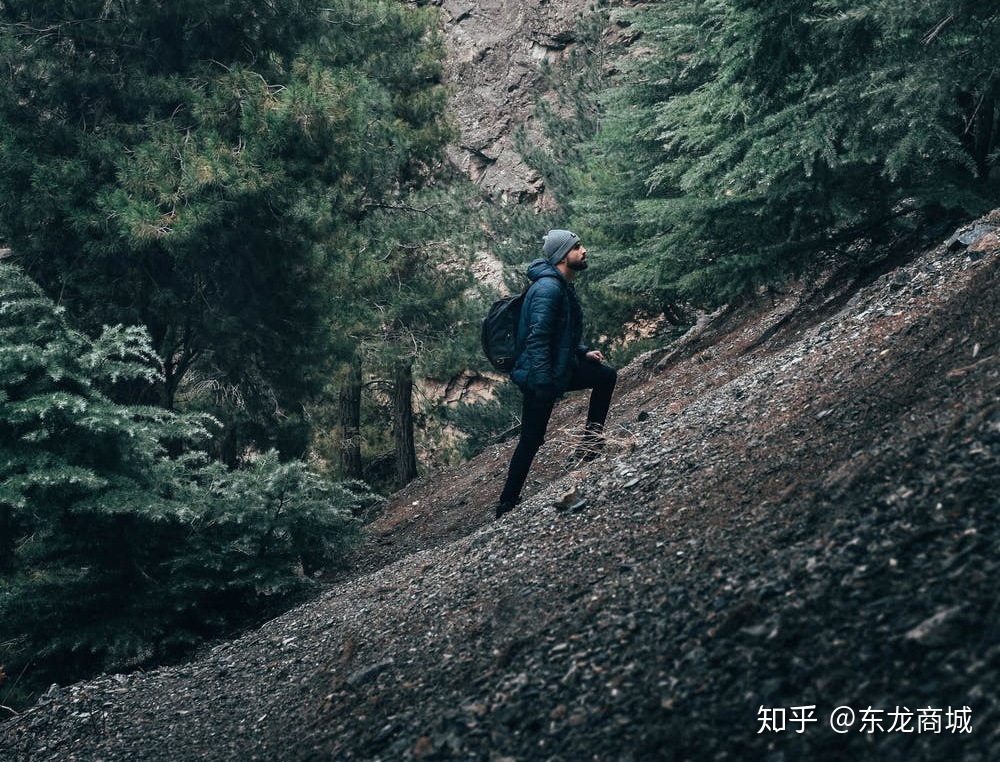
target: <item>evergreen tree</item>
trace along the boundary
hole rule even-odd
[[[307,412],[312,424],[311,450],[327,470],[341,477],[362,479],[381,490],[390,490],[412,477],[414,469],[408,466],[398,473],[409,475],[403,480],[397,479],[396,430],[403,435],[398,442],[412,442],[420,463],[440,463],[436,455],[445,411],[420,394],[425,380],[451,379],[480,360],[477,328],[483,306],[475,300],[471,253],[483,248],[480,191],[464,178],[446,177],[391,203],[382,204],[358,224],[360,247],[343,261],[343,288],[352,290],[352,309],[338,312],[336,332],[338,368],[321,396],[310,401]],[[404,378],[413,383],[409,419],[412,430],[399,431],[397,409],[396,390]],[[412,464],[408,445],[399,449],[403,458]],[[413,369],[409,376],[397,372],[407,365]]]
[[[621,245],[620,283],[667,301],[680,297],[711,301],[728,300],[794,273],[822,252],[833,252],[862,237],[885,243],[906,232],[918,210],[922,215],[977,214],[997,202],[998,73],[993,63],[1000,51],[1000,15],[991,5],[934,0],[903,5],[885,0],[776,0],[689,0],[650,5],[627,16],[645,35],[643,47],[653,52],[624,61],[620,87],[609,94],[607,118],[594,150],[592,194],[581,209]]]
[[[295,418],[304,397],[318,390],[327,377],[345,316],[357,310],[350,274],[355,253],[365,246],[359,225],[373,211],[426,180],[449,133],[445,120],[440,47],[431,13],[387,0],[250,0],[109,3],[102,0],[16,0],[0,4],[0,163],[0,232],[19,263],[89,331],[120,322],[146,326],[165,368],[156,398],[137,386],[141,399],[172,408],[187,378],[187,392],[208,390],[218,409],[273,430],[277,420]],[[239,432],[231,432],[231,463],[244,446]],[[264,430],[256,436],[262,447],[275,440]]]
[[[432,188],[412,197],[408,205],[383,208],[366,222],[366,237],[379,265],[377,280],[366,295],[377,308],[377,317],[359,331],[359,352],[363,354],[368,373],[376,379],[374,386],[387,392],[372,396],[378,421],[392,420],[392,426],[381,425],[369,430],[369,450],[376,456],[391,451],[393,460],[391,488],[402,487],[417,475],[418,453],[433,428],[427,414],[429,405],[414,392],[421,378],[447,378],[468,368],[471,357],[480,356],[474,324],[480,315],[472,313],[471,295],[473,283],[469,253],[475,249],[472,240],[475,219],[469,208],[468,188],[460,183],[442,189]]]
[[[19,269],[0,264],[0,566],[0,659],[13,675],[26,674],[20,687],[29,693],[52,682],[78,679],[99,670],[122,669],[182,653],[203,639],[247,623],[306,588],[313,571],[336,564],[359,535],[355,517],[368,497],[349,485],[328,483],[297,461],[281,463],[272,452],[236,472],[206,461],[203,448],[213,423],[206,417],[113,402],[108,393],[118,384],[163,382],[157,359],[144,328],[112,327],[94,341],[70,327],[66,316]]]

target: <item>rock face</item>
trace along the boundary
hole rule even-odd
[[[513,141],[514,132],[523,127],[531,141],[540,137],[532,116],[541,93],[541,68],[544,62],[556,62],[574,42],[577,25],[591,3],[587,0],[480,0],[436,0],[442,14],[442,27],[448,51],[447,78],[453,90],[452,111],[461,133],[458,142],[449,148],[449,157],[454,164],[500,203],[533,204],[540,209],[551,208],[554,202],[546,193],[544,179],[524,162]]]

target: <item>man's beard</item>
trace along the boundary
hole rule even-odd
[[[588,262],[585,260],[578,260],[576,261],[568,261],[567,265],[570,269],[578,272],[586,270],[588,267]]]

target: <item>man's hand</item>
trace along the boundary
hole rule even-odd
[[[589,359],[599,362],[604,362],[604,356],[602,352],[598,350],[588,351],[585,356]]]

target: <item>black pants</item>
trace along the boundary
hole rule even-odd
[[[500,504],[514,505],[518,499],[536,453],[544,442],[545,433],[556,401],[549,398],[540,397],[529,391],[524,391],[520,438],[512,456],[505,485],[500,498]],[[603,426],[606,420],[617,378],[616,370],[595,360],[583,359],[572,376],[568,391],[591,389],[587,421],[588,425]]]

